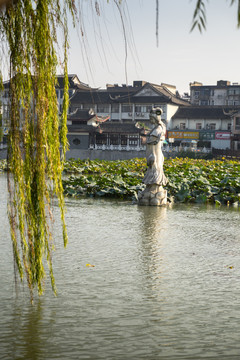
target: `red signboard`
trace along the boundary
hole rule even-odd
[[[230,132],[216,132],[215,135],[215,139],[220,140],[230,140]]]

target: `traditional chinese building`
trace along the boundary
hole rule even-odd
[[[190,142],[193,140],[197,141],[199,147],[215,148],[224,149],[231,148],[231,133],[233,125],[233,121],[230,113],[228,112],[233,107],[228,107],[216,106],[212,107],[208,106],[191,106],[189,107],[182,107],[172,116],[172,129],[168,133],[168,138],[174,139],[174,145],[180,145],[183,143]]]
[[[104,116],[110,116],[109,120],[113,122],[131,123],[140,122],[145,124],[149,124],[149,113],[152,107],[161,107],[163,111],[162,119],[166,122],[167,127],[171,127],[171,119],[180,106],[189,106],[188,102],[184,100],[179,96],[175,86],[164,84],[158,85],[142,81],[134,81],[132,86],[123,85],[119,86],[118,84],[110,85],[108,83],[106,89],[78,89],[70,99],[70,107],[72,112],[78,108],[85,110],[92,108],[97,115]]]

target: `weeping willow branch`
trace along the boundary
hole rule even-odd
[[[206,9],[205,2],[209,0],[196,0],[196,3],[192,21],[192,26],[190,31],[192,31],[197,27],[200,32],[201,34],[203,30],[206,30],[206,22],[207,24],[206,15]],[[230,6],[235,5],[233,4],[237,3],[237,26],[239,29],[240,25],[240,0],[230,0]]]
[[[192,24],[191,31],[193,31],[195,27],[198,27],[199,31],[201,32],[206,29],[206,14],[205,1],[203,0],[197,0],[195,9],[194,11]]]
[[[74,1],[70,0],[64,2],[63,7],[58,0],[40,0],[36,1],[24,0],[8,2],[6,7],[0,11],[0,29],[8,45],[10,73],[10,125],[8,155],[8,189],[9,193],[8,212],[15,263],[21,280],[26,276],[32,298],[34,288],[37,288],[39,295],[43,294],[45,274],[44,257],[47,261],[53,292],[56,293],[52,264],[52,251],[54,247],[50,226],[52,217],[51,204],[52,195],[58,198],[61,215],[64,245],[68,244],[64,214],[64,203],[62,183],[61,179],[67,144],[67,128],[66,124],[68,105],[68,88],[67,55],[68,42],[67,25],[67,13],[70,12],[74,21],[75,8]],[[62,30],[64,37],[64,92],[63,111],[61,120],[58,116],[58,105],[55,91],[57,59],[55,49],[57,42],[57,28]],[[62,159],[59,153],[62,146]]]
[[[156,0],[156,45],[158,48],[159,42],[159,0]]]
[[[236,3],[237,3],[238,7],[237,12],[237,25],[239,29],[240,25],[240,0],[231,0],[231,4],[230,4],[231,6]]]

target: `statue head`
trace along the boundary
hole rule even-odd
[[[161,122],[161,116],[163,111],[161,111],[163,110],[159,107],[155,108],[152,108],[149,115],[150,121],[151,123],[156,124],[160,124]]]

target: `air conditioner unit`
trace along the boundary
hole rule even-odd
[[[136,113],[136,115],[138,118],[141,114],[140,113]]]
[[[132,113],[130,112],[127,114],[130,116],[132,116]]]

